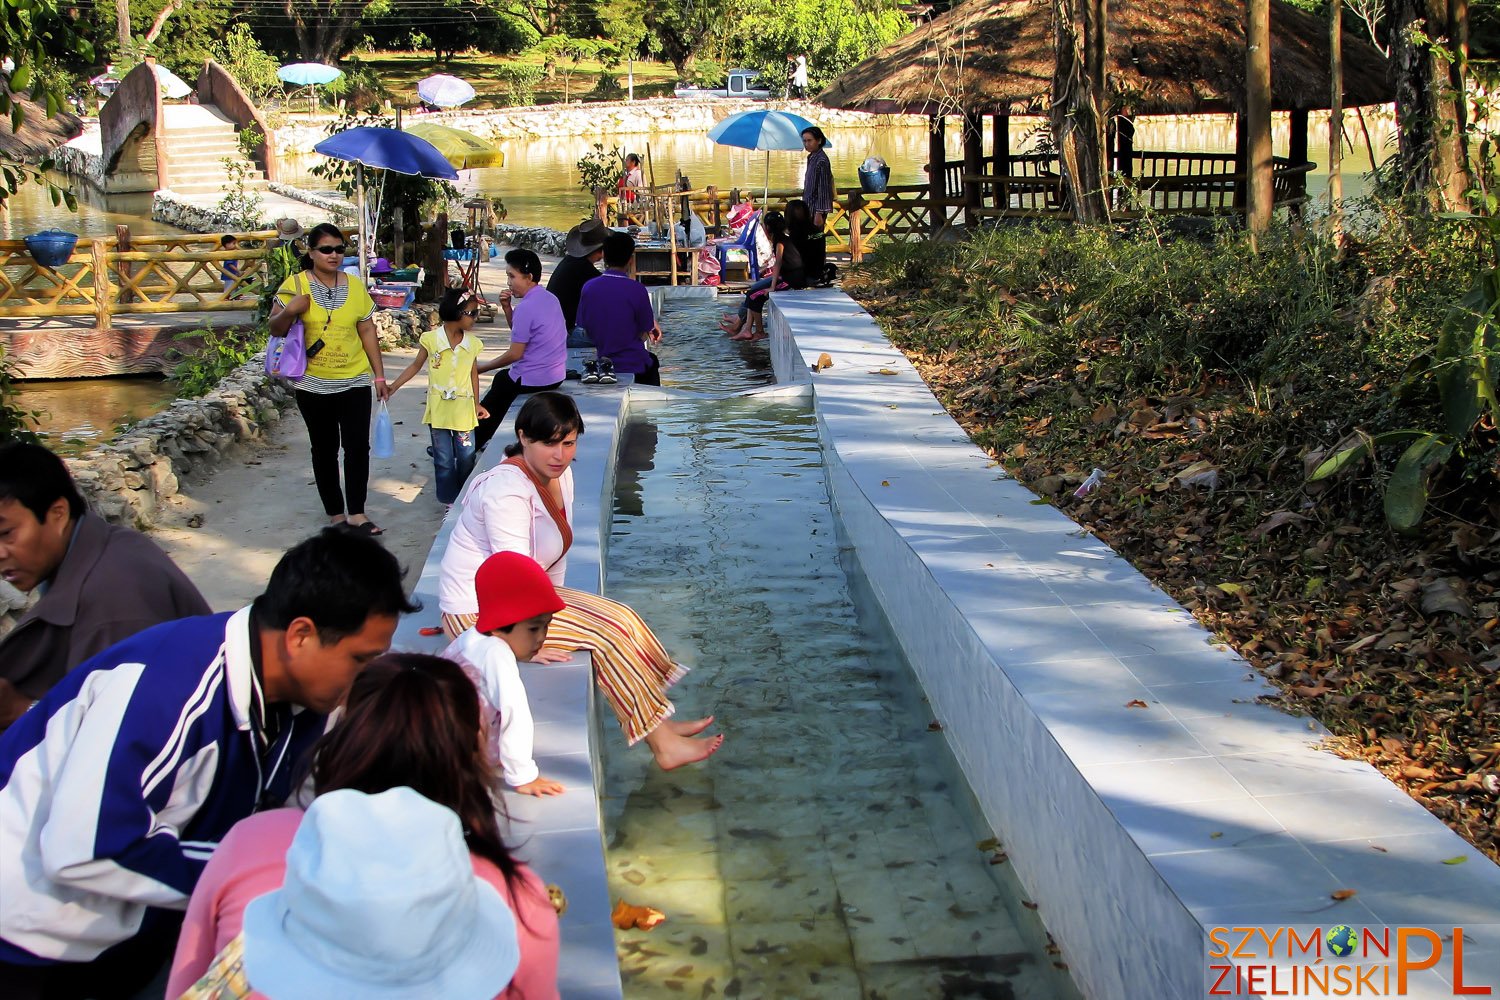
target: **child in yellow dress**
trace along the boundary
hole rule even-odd
[[[430,427],[437,499],[450,507],[476,463],[474,428],[489,413],[479,402],[479,377],[476,365],[484,343],[471,332],[479,311],[479,300],[473,291],[460,288],[449,288],[439,304],[440,326],[428,331],[421,337],[417,356],[389,387],[393,395],[431,359],[426,407],[422,421]]]

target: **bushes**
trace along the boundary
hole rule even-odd
[[[198,398],[209,392],[234,369],[247,362],[265,347],[267,338],[265,327],[232,328],[206,328],[177,334],[174,339],[180,342],[202,339],[202,346],[189,352],[173,348],[174,366],[172,376],[176,383],[179,398]]]
[[[1261,238],[1257,254],[1240,231],[1221,227],[1196,237],[1165,234],[1149,220],[1123,228],[1075,228],[1042,224],[996,227],[961,244],[889,244],[875,252],[854,278],[887,295],[911,298],[914,316],[892,332],[916,346],[948,346],[954,336],[992,344],[1000,350],[1025,350],[1015,363],[1040,372],[1067,358],[1088,357],[1093,380],[1147,391],[1188,385],[1206,378],[1233,380],[1255,390],[1322,379],[1396,380],[1408,361],[1432,343],[1445,308],[1471,283],[1479,267],[1471,236],[1452,224],[1407,217],[1372,206],[1367,212],[1382,223],[1340,249],[1315,231],[1284,226]],[[923,330],[941,338],[941,345],[925,341]]]

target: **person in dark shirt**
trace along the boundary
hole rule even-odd
[[[576,226],[568,233],[564,257],[554,269],[546,287],[559,301],[569,333],[568,347],[588,347],[590,343],[577,326],[576,312],[582,287],[601,273],[595,265],[602,258],[604,242],[610,231],[599,219],[590,219]]]
[[[660,365],[658,357],[646,348],[646,344],[658,344],[663,336],[656,322],[648,291],[640,282],[628,275],[627,269],[635,248],[634,240],[627,234],[613,233],[606,240],[603,251],[606,270],[599,280],[589,284],[582,292],[578,313],[578,323],[585,329],[601,360],[609,359],[615,371],[633,374],[635,384],[660,386]]]

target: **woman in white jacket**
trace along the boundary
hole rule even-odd
[[[535,560],[548,574],[568,607],[553,618],[546,645],[535,662],[557,662],[568,658],[570,649],[590,650],[596,680],[614,710],[630,745],[644,739],[660,767],[668,770],[706,758],[721,746],[723,735],[699,736],[713,721],[712,716],[687,722],[670,722],[674,707],[664,693],[687,669],[672,661],[652,632],[631,608],[601,596],[564,587],[566,553],[572,542],[573,477],[570,469],[584,424],[573,400],[566,394],[551,391],[532,394],[516,418],[516,441],[507,447],[505,461],[473,478],[462,496],[456,522],[441,562],[439,601],[446,633],[452,639],[474,624],[478,611],[474,582],[478,567],[495,552],[519,552]]]

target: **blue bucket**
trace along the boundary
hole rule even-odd
[[[862,167],[858,169],[858,176],[862,191],[866,193],[886,193],[890,172],[890,167],[886,166],[876,171],[868,171]]]
[[[50,229],[24,237],[24,242],[29,252],[37,263],[48,268],[55,269],[66,263],[71,256],[79,237],[75,234],[55,229]]]

